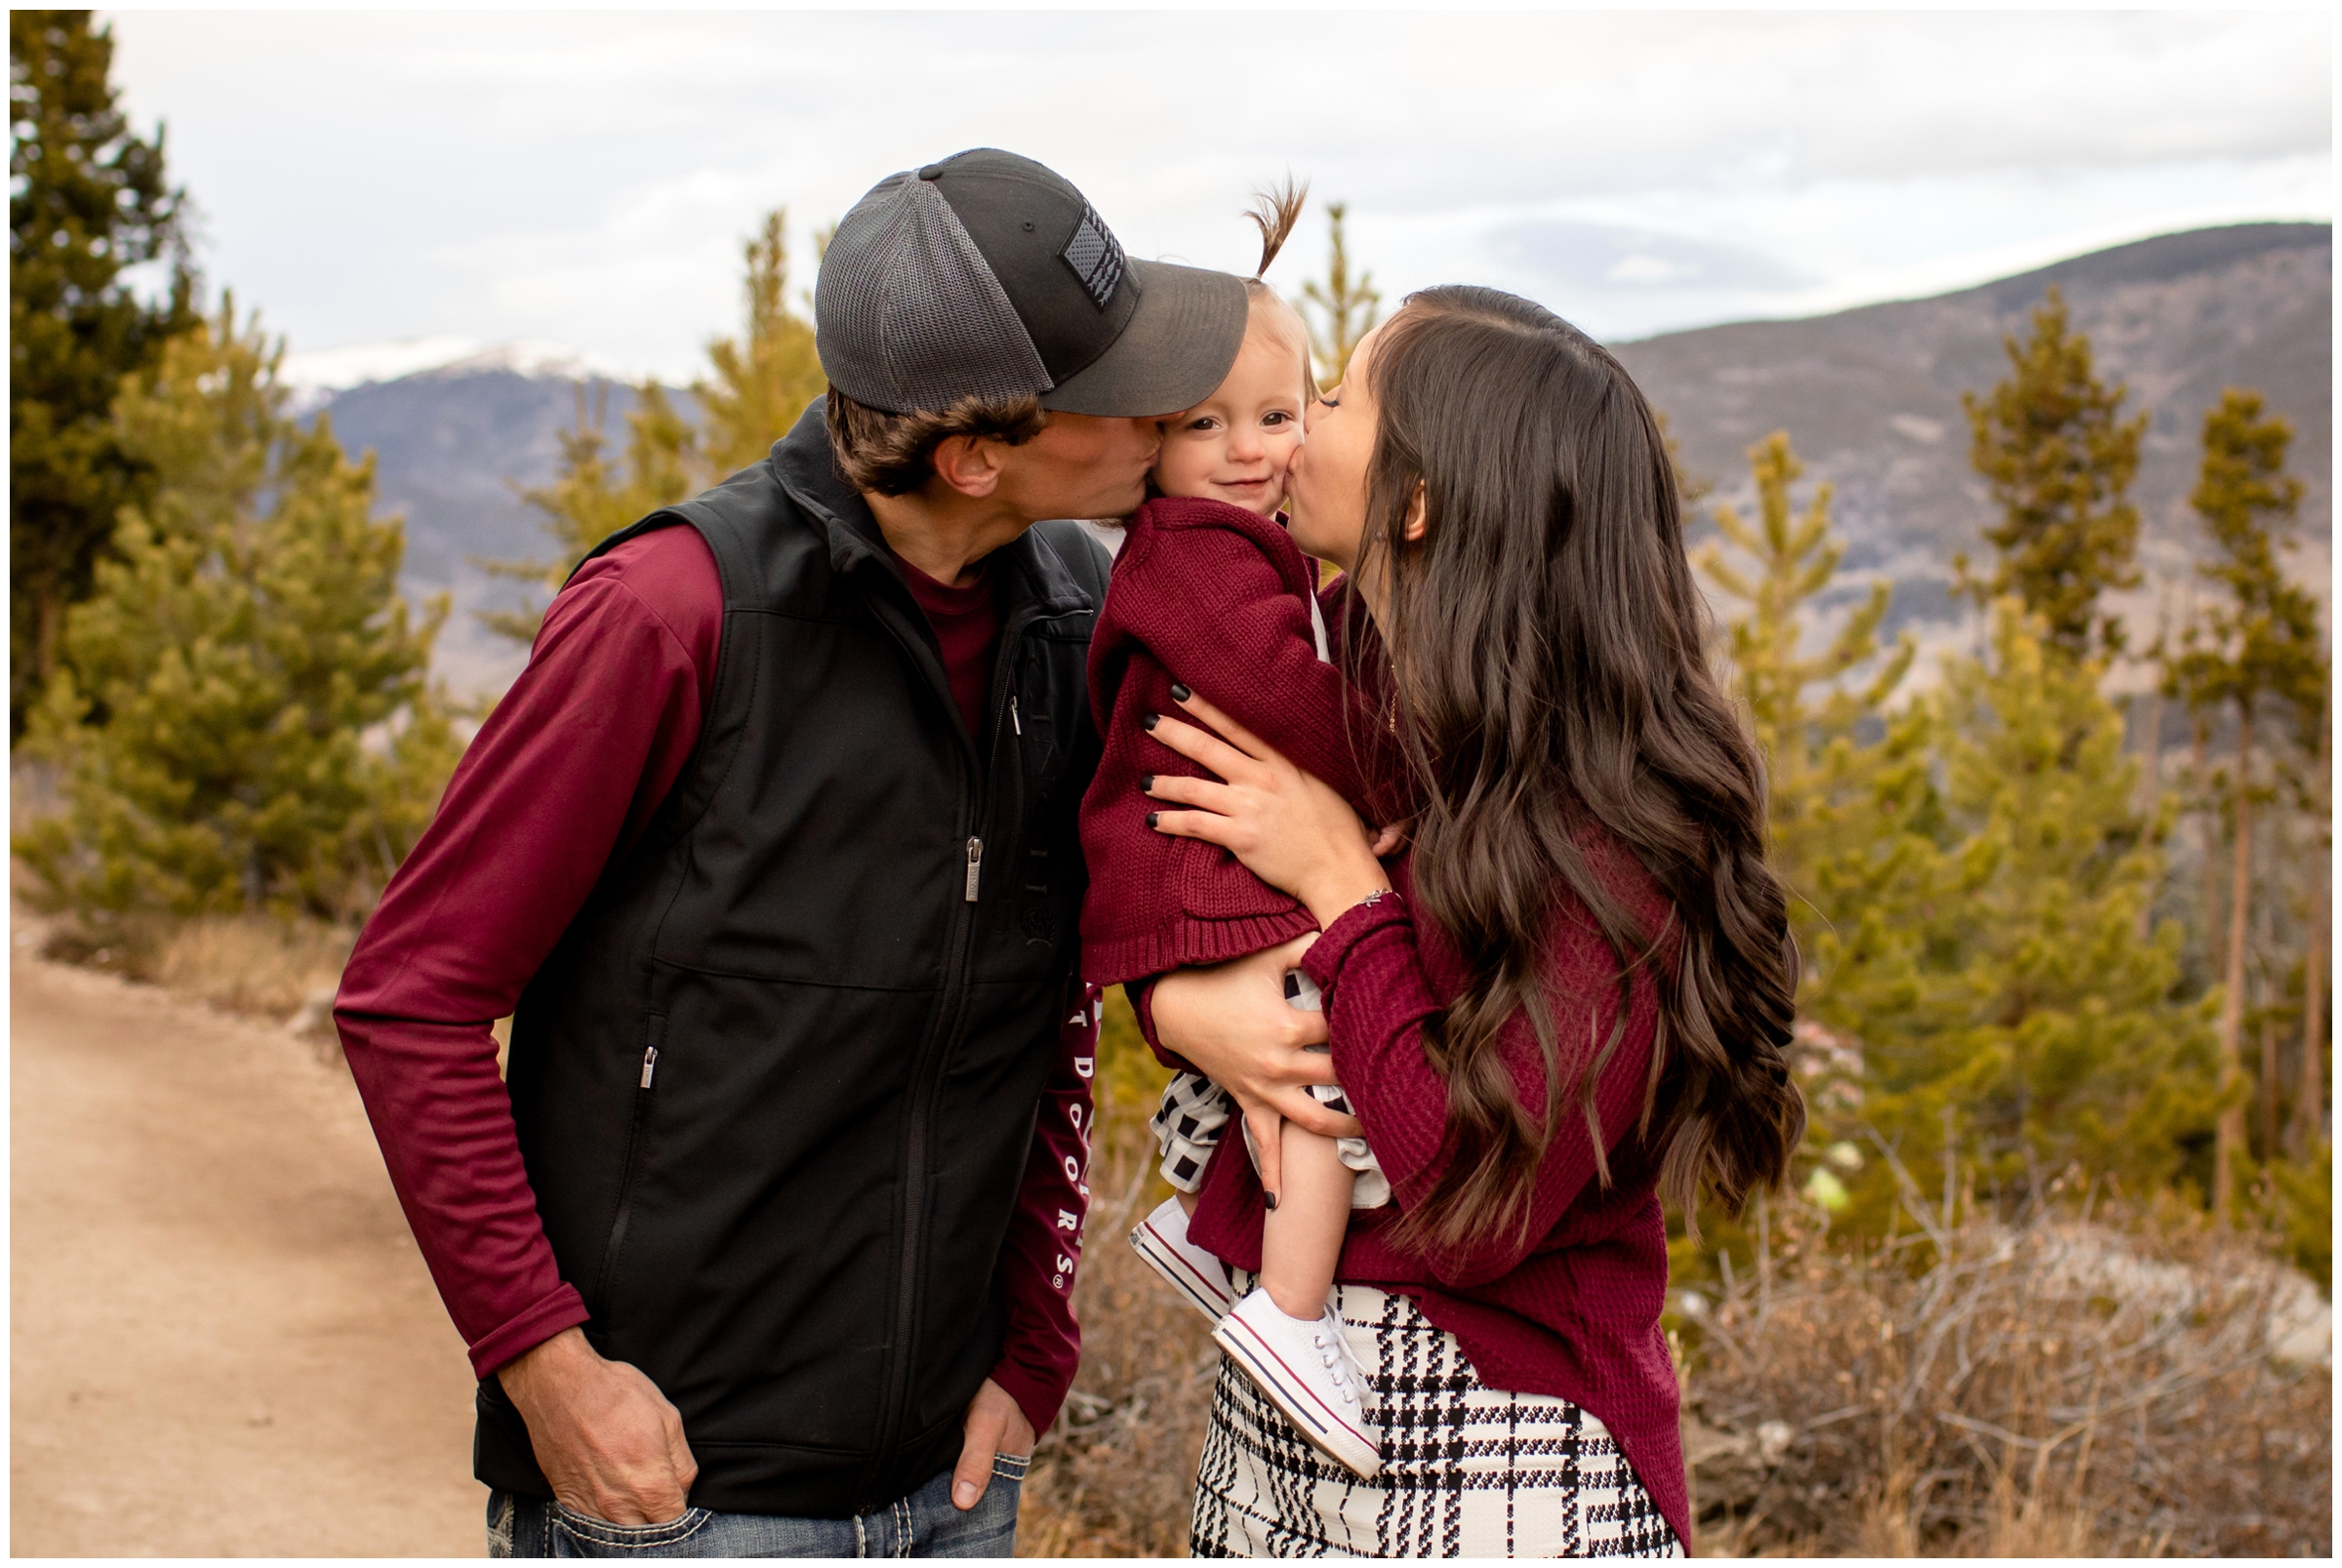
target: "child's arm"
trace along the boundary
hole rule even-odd
[[[1162,530],[1142,558],[1124,565],[1116,608],[1131,636],[1145,644],[1175,680],[1185,683],[1354,804],[1363,803],[1377,775],[1382,732],[1375,715],[1334,664],[1317,659],[1309,602],[1289,585],[1262,545],[1232,527],[1191,524]]]

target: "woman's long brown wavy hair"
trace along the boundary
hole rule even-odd
[[[1705,663],[1705,609],[1686,561],[1676,480],[1654,415],[1614,356],[1540,305],[1495,290],[1450,286],[1414,294],[1381,334],[1367,370],[1379,414],[1360,572],[1387,576],[1386,637],[1402,713],[1401,738],[1422,800],[1413,864],[1418,906],[1455,940],[1470,973],[1466,988],[1425,1032],[1428,1052],[1448,1085],[1447,1171],[1405,1221],[1406,1235],[1446,1245],[1525,1226],[1537,1165],[1573,1096],[1593,1135],[1599,1179],[1611,1179],[1594,1099],[1595,1082],[1624,1032],[1635,971],[1646,968],[1656,985],[1659,1024],[1640,1131],[1659,1160],[1661,1192],[1694,1221],[1702,1190],[1736,1212],[1756,1189],[1779,1183],[1804,1127],[1804,1106],[1786,1065],[1797,971],[1782,886],[1766,864],[1764,785],[1758,754]],[[1563,1057],[1544,972],[1562,888],[1589,911],[1621,963],[1620,1009],[1608,1038]],[[1592,824],[1633,853],[1673,905],[1672,930],[1648,931],[1603,883],[1584,847]],[[1524,1013],[1544,1057],[1547,1104],[1524,1107],[1501,1054],[1500,1032]],[[1403,536],[1419,494],[1428,527],[1418,543]]]

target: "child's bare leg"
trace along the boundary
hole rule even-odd
[[[1337,1141],[1285,1122],[1280,1140],[1281,1175],[1276,1206],[1265,1218],[1262,1282],[1279,1310],[1290,1317],[1312,1321],[1324,1314],[1349,1219],[1354,1174],[1341,1163]]]
[[[1191,1220],[1199,1204],[1199,1193],[1175,1188],[1173,1195],[1184,1213]]]

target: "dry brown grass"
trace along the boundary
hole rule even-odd
[[[285,1022],[309,1013],[308,1023],[323,1023],[321,1002],[328,1007],[354,942],[351,932],[316,924],[290,925],[264,917],[201,918],[179,925],[162,940],[150,979],[159,984],[196,997],[222,1009]]]
[[[1685,1422],[1703,1552],[1893,1555],[2329,1554],[2331,1546],[2331,1375],[2317,1359],[2318,1293],[2252,1240],[2133,1222],[2118,1229],[2071,1211],[2013,1226],[1963,1214],[1953,1224],[1907,1189],[1906,1208],[1921,1231],[1862,1250],[1793,1235],[1762,1277],[1738,1277],[1700,1317]]]
[[[350,930],[314,922],[289,923],[263,915],[204,917],[181,922],[156,917],[111,921],[97,929],[68,917],[44,920],[20,906],[12,910],[20,938],[37,945],[43,956],[119,974],[138,982],[159,985],[225,1011],[282,1023],[329,1047],[332,1043],[330,1002],[355,940]]]

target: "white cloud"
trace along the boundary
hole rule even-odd
[[[1703,270],[1697,262],[1672,261],[1636,251],[1620,259],[1604,271],[1604,281],[1636,286],[1663,285],[1700,276]]]
[[[737,313],[738,246],[767,205],[787,203],[799,243],[883,175],[972,144],[1008,145],[1057,167],[1091,196],[1134,253],[1248,268],[1250,230],[1235,218],[1250,187],[1289,167],[1352,205],[1359,249],[1391,292],[1462,276],[1527,290],[1608,336],[1979,281],[2008,257],[2028,265],[2099,242],[2209,221],[2330,215],[2331,35],[2324,14],[1407,13],[110,13],[128,108],[170,121],[172,166],[209,215],[208,267],[303,346],[434,335],[569,342],[630,365],[683,376]]]

